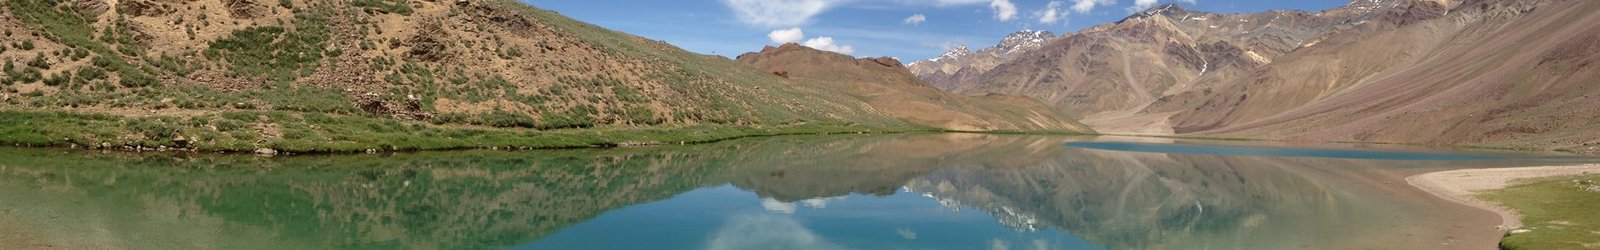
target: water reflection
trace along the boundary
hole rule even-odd
[[[1488,222],[1460,219],[1472,210],[1437,201],[1393,181],[1398,169],[1406,171],[1460,167],[1460,162],[1415,162],[1121,152],[1061,146],[1063,142],[1088,138],[954,134],[851,137],[789,137],[746,139],[713,144],[666,147],[526,152],[439,152],[381,155],[282,157],[106,154],[29,149],[0,149],[0,235],[0,246],[54,247],[294,249],[307,248],[624,248],[642,245],[657,249],[819,249],[912,247],[931,248],[1241,248],[1433,246],[1460,235],[1438,233],[1434,228],[1473,226]]]

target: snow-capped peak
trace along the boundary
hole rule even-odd
[[[955,60],[968,55],[972,53],[966,45],[962,45],[958,44],[953,48],[946,52],[942,55],[938,57],[927,60],[927,61],[932,62],[938,62],[942,60]]]
[[[1049,40],[1056,37],[1053,33],[1046,31],[1022,30],[1011,34],[1006,37],[997,45],[994,48],[1006,54],[1014,53],[1020,51],[1040,47]]]
[[[1346,4],[1346,8],[1350,8],[1360,10],[1371,11],[1376,9],[1389,8],[1393,8],[1398,6],[1405,1],[1399,0],[1352,0]]]

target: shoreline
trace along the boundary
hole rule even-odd
[[[273,155],[318,154],[352,154],[390,152],[475,150],[533,150],[624,147],[707,143],[743,138],[797,135],[935,133],[1022,134],[1055,135],[1100,135],[1094,132],[1048,129],[966,131],[897,123],[872,124],[830,123],[775,125],[723,125],[601,126],[582,128],[542,129],[402,121],[361,116],[283,111],[236,111],[213,117],[160,117],[189,122],[155,119],[125,121],[116,115],[57,111],[19,111],[0,108],[0,145],[33,148],[61,148],[132,152],[184,152]],[[212,123],[233,126],[230,131]]]
[[[1521,215],[1513,210],[1497,204],[1479,199],[1473,196],[1481,192],[1502,189],[1532,179],[1591,174],[1600,174],[1600,164],[1584,164],[1578,165],[1475,169],[1463,169],[1432,172],[1414,175],[1404,178],[1408,184],[1442,199],[1495,213],[1501,217],[1501,224],[1495,227],[1503,234],[1522,227]]]

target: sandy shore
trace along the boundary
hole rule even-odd
[[[1499,228],[1502,232],[1522,227],[1520,216],[1510,209],[1488,202],[1477,199],[1471,195],[1480,192],[1504,188],[1516,183],[1520,180],[1535,178],[1591,174],[1600,174],[1600,163],[1591,165],[1529,167],[1485,169],[1468,169],[1434,172],[1407,177],[1406,181],[1410,184],[1444,199],[1495,212],[1501,216],[1502,224]]]

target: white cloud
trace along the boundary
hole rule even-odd
[[[849,55],[853,54],[854,50],[853,46],[847,45],[840,45],[835,43],[833,38],[824,36],[825,37],[816,37],[805,41],[802,45],[816,49],[825,51],[829,51]]]
[[[1071,7],[1072,10],[1081,13],[1086,13],[1091,11],[1095,8],[1099,6],[1108,6],[1116,4],[1116,0],[1073,0],[1073,4]]]
[[[995,238],[991,240],[990,249],[993,250],[1008,250],[1010,249],[1009,244],[997,238]]]
[[[715,250],[730,249],[846,249],[844,247],[829,241],[816,234],[798,221],[790,217],[773,215],[742,215],[732,217],[713,234],[705,249]]]
[[[849,0],[721,0],[725,5],[732,9],[738,20],[747,24],[766,27],[799,26],[810,22],[812,17]]]
[[[782,202],[774,199],[768,198],[764,198],[761,203],[762,207],[769,211],[774,212],[780,213],[791,214],[795,213],[797,209],[796,205],[792,203]]]
[[[1034,13],[1034,16],[1038,18],[1038,22],[1044,24],[1055,24],[1058,22],[1065,21],[1069,12],[1060,8],[1064,2],[1056,1],[1051,1],[1044,10],[1041,10]]]
[[[896,228],[896,233],[904,239],[909,240],[916,240],[917,238],[917,233],[907,228]]]
[[[805,37],[803,31],[799,28],[792,28],[786,29],[775,30],[768,34],[768,36],[772,42],[779,44],[796,43],[801,41]]]
[[[1009,21],[1015,18],[1017,13],[1017,9],[1015,5],[1008,0],[993,0],[990,4],[990,6],[995,12],[997,20],[1004,21]]]
[[[801,28],[792,28],[788,29],[781,29],[772,31],[767,35],[772,42],[780,44],[795,43],[818,50],[828,51],[850,55],[855,51],[853,46],[837,44],[833,37],[824,36],[805,39],[805,34]],[[774,200],[764,200],[762,205],[777,204],[781,203]],[[793,204],[786,204],[792,210]],[[771,209],[774,207],[767,207]]]
[[[916,14],[911,16],[904,19],[903,23],[906,24],[914,25],[918,25],[922,24],[926,22],[926,16],[922,14]]]
[[[1142,11],[1150,8],[1158,4],[1160,0],[1135,0],[1134,5],[1129,7],[1127,10],[1130,13]],[[1176,2],[1179,2],[1191,4],[1196,4],[1198,0],[1176,0]]]
[[[1129,9],[1130,12],[1136,12],[1142,10],[1147,9],[1153,6],[1158,3],[1158,0],[1135,0],[1133,5]]]
[[[828,203],[834,201],[841,201],[845,200],[845,197],[829,197],[825,198],[815,198],[803,200],[798,202],[798,203],[807,207],[818,209],[822,209],[826,208]]]

